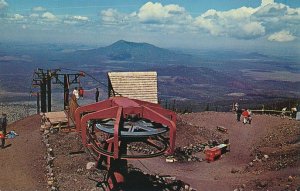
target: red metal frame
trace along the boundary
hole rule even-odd
[[[110,99],[92,104],[79,107],[75,111],[75,120],[76,130],[81,133],[83,145],[90,147],[87,138],[89,132],[88,121],[95,120],[114,119],[113,133],[105,141],[105,148],[110,154],[101,150],[97,149],[99,143],[95,144],[92,144],[90,148],[98,153],[98,162],[102,162],[104,157],[109,173],[108,182],[110,182],[109,186],[109,190],[113,190],[118,184],[124,183],[126,171],[123,170],[127,168],[122,165],[127,164],[126,157],[122,158],[127,151],[127,142],[122,142],[123,139],[120,130],[125,119],[129,116],[138,116],[138,118],[146,119],[152,122],[160,124],[169,129],[169,138],[163,140],[168,142],[167,147],[162,152],[166,151],[167,155],[174,153],[176,133],[176,114],[169,110],[164,109],[160,105],[135,99],[131,99],[124,97],[112,97]],[[151,144],[151,140],[147,143]]]
[[[94,119],[116,118],[114,138],[114,152],[118,153],[118,142],[119,136],[118,132],[119,126],[119,122],[123,116],[126,117],[126,116],[134,114],[146,119],[168,126],[170,133],[170,139],[169,141],[170,145],[168,151],[168,155],[174,152],[176,132],[176,114],[169,110],[162,108],[160,105],[152,103],[134,99],[130,99],[125,97],[113,97],[107,100],[88,105],[82,106],[76,109],[75,116],[76,130],[82,134],[82,141],[85,146],[87,145],[86,138],[87,125],[87,121]],[[115,153],[114,159],[118,158],[118,154]],[[87,112],[89,114],[82,115]]]

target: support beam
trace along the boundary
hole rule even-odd
[[[69,76],[66,74],[64,74],[64,109],[66,109],[66,108],[69,104]]]
[[[41,112],[45,113],[46,111],[47,113],[47,109],[46,94],[46,78],[47,77],[43,76],[41,86],[41,92],[40,90],[41,94]]]
[[[47,70],[47,92],[48,106],[48,112],[51,112],[51,104],[52,106],[51,99],[51,92],[52,94],[51,89],[51,71],[49,70]]]
[[[37,114],[40,114],[40,94],[41,93],[37,92]]]

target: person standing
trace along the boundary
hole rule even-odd
[[[99,92],[98,88],[96,88],[95,99],[96,102],[98,102],[99,98]]]
[[[79,92],[76,86],[73,91],[73,95],[75,95],[75,98],[78,99],[79,99]]]
[[[292,109],[291,107],[291,114],[292,118],[296,118],[297,111],[297,107],[293,107]]]
[[[242,110],[239,108],[237,108],[236,112],[237,118],[238,123],[239,122],[242,114]]]
[[[242,113],[242,114],[244,118],[243,122],[244,124],[249,123],[250,125],[252,120],[250,111],[247,109],[245,109]]]
[[[239,103],[238,105],[237,101],[234,105],[234,111],[237,111],[239,107]]]
[[[85,90],[81,87],[79,87],[79,96],[82,100],[83,99],[84,91]]]
[[[2,116],[0,118],[0,132],[1,146],[2,150],[5,146],[5,139],[6,133],[7,121],[6,116],[7,118],[6,114],[2,114]]]

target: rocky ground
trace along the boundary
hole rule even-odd
[[[129,161],[130,170],[137,176],[128,180],[140,186],[138,190],[145,190],[146,185],[153,184],[148,190],[193,190],[300,190],[300,122],[287,118],[282,119],[278,116],[260,115],[254,115],[252,125],[237,122],[233,113],[211,112],[183,114],[178,116],[177,129],[176,152],[172,159],[178,160],[172,163],[166,163],[166,157],[159,157],[150,159]],[[9,125],[9,130],[13,129],[21,135],[7,142],[12,145],[0,151],[1,171],[5,174],[0,182],[0,189],[6,190],[102,190],[94,180],[103,180],[105,176],[105,171],[101,171],[94,168],[86,169],[93,165],[94,160],[82,146],[80,136],[75,132],[49,132],[43,133],[39,132],[40,124],[40,116],[34,115]],[[211,144],[224,142],[227,138],[230,143],[230,151],[223,155],[219,160],[209,163],[205,161],[204,148]],[[227,133],[218,130],[216,126],[222,126],[228,129]],[[136,179],[136,177],[143,177],[143,179]]]
[[[35,103],[30,102],[26,103],[22,102],[11,102],[7,103],[0,103],[0,114],[4,113],[7,114],[8,123],[12,123],[16,121],[20,120],[36,113]]]

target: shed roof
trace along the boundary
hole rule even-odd
[[[155,72],[108,72],[109,92],[109,96],[111,97],[116,95],[121,95],[128,98],[137,99],[150,102],[153,103],[158,103],[157,92],[157,73]]]

